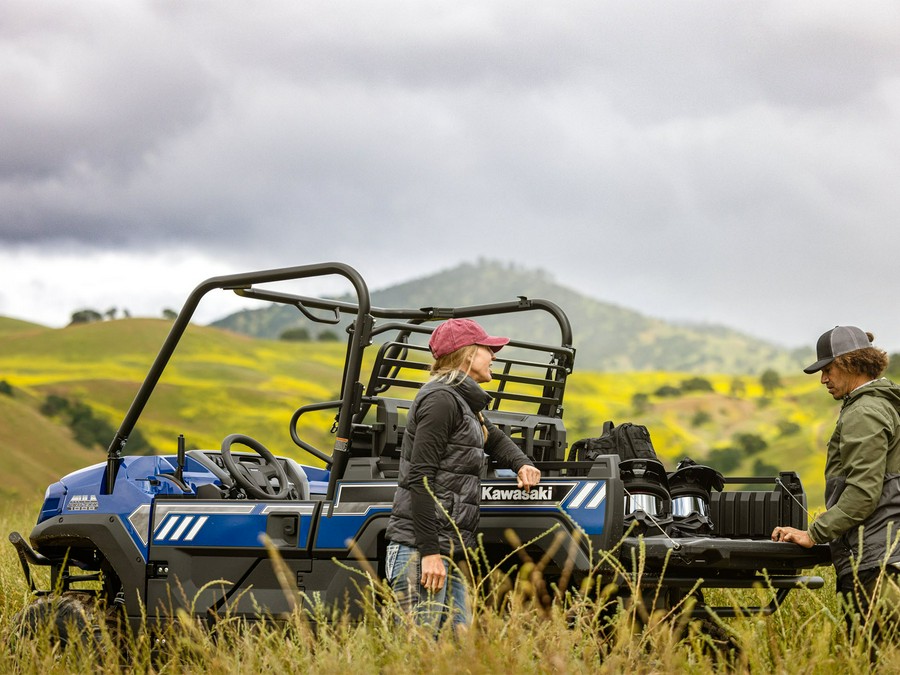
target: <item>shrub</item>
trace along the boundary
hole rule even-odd
[[[86,404],[82,402],[73,402],[59,395],[51,394],[45,400],[40,409],[41,413],[46,416],[60,418],[71,430],[76,441],[80,444],[89,448],[99,445],[105,448],[114,438],[116,430],[110,423],[101,418],[95,417],[92,409]],[[137,454],[151,453],[153,449],[139,430],[133,430],[128,439],[129,452]]]
[[[746,392],[746,386],[742,378],[738,377],[734,377],[730,384],[730,393],[732,397],[738,398],[744,396]]]
[[[760,375],[760,383],[766,396],[772,395],[775,391],[783,386],[781,382],[779,374],[775,370],[767,369]]]
[[[83,403],[78,402],[71,406],[68,412],[69,416],[68,424],[74,435],[75,440],[86,447],[92,447],[97,444],[102,445],[108,444],[115,434],[115,430],[108,422],[94,416],[90,407]]]
[[[713,392],[714,390],[712,384],[707,379],[700,377],[695,377],[683,381],[681,385],[681,390],[684,392]]]
[[[47,396],[40,408],[40,411],[44,416],[51,417],[59,415],[70,408],[68,400],[60,396],[53,394]]]
[[[279,339],[284,341],[305,342],[310,341],[310,334],[308,329],[300,327],[285,329],[279,336]]]
[[[797,434],[801,429],[799,424],[786,420],[780,420],[777,424],[780,436],[788,436]]]
[[[740,449],[733,447],[715,448],[708,455],[706,460],[708,465],[719,470],[723,473],[729,473],[739,466],[743,458],[743,454]]]
[[[735,443],[742,452],[747,455],[754,455],[765,450],[768,446],[767,442],[759,435],[751,433],[740,433],[734,435],[733,439]]]
[[[0,380],[0,393],[9,396],[13,396],[13,389],[11,385],[5,380]]]
[[[97,311],[92,309],[82,309],[72,313],[71,318],[70,325],[98,322],[103,320],[103,315]]]
[[[779,468],[765,462],[761,459],[758,459],[754,462],[752,471],[754,476],[777,476],[779,473]]]
[[[694,427],[699,427],[710,422],[712,420],[712,416],[708,412],[704,410],[698,410],[693,416],[690,424]]]

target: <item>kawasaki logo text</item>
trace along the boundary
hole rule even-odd
[[[515,488],[500,488],[489,486],[482,486],[481,497],[481,501],[509,501],[532,500],[542,500],[546,501],[553,500],[552,487],[540,487],[534,488],[529,491]]]

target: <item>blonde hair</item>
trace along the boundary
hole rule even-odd
[[[436,359],[430,370],[432,380],[439,380],[451,384],[460,382],[468,375],[473,361],[479,347],[478,345],[468,345]]]

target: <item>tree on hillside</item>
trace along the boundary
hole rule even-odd
[[[116,320],[118,313],[118,308],[114,306],[115,307],[111,307],[104,312],[104,316],[106,320]]]
[[[115,435],[116,430],[108,421],[95,416],[89,405],[79,401],[71,401],[66,398],[52,393],[45,400],[39,410],[44,416],[58,419],[71,429],[76,442],[88,448],[96,446],[106,447]],[[129,437],[128,444],[129,451],[135,454],[149,454],[153,453],[153,448],[139,431],[135,428]]]
[[[308,342],[311,338],[309,330],[307,328],[299,327],[295,327],[284,330],[279,336],[279,339],[283,341]]]
[[[735,398],[739,398],[745,395],[746,391],[746,386],[744,380],[740,376],[736,376],[731,380],[730,387],[730,392],[731,396]]]
[[[85,309],[78,310],[72,313],[70,323],[69,325],[84,324],[102,321],[104,316],[94,309],[85,308]]]
[[[716,448],[710,451],[706,459],[707,464],[723,473],[729,473],[739,466],[743,457],[741,450],[734,447],[724,447],[722,448]]]
[[[702,377],[694,377],[686,380],[681,383],[681,390],[685,392],[713,392],[714,389],[711,383],[706,379]]]
[[[698,410],[692,417],[691,422],[691,426],[695,428],[700,427],[712,421],[712,416],[708,411],[704,410]]]
[[[746,455],[752,455],[760,453],[768,447],[767,442],[759,435],[751,433],[738,433],[733,436],[733,440],[736,446]]]
[[[5,380],[0,380],[0,394],[9,396],[13,396],[13,389],[9,382]]]
[[[41,414],[48,417],[52,417],[60,414],[69,408],[69,402],[65,398],[55,394],[49,394],[40,407]]]
[[[164,308],[162,311],[162,318],[168,320],[174,321],[177,318],[178,314],[175,310],[168,308]]]
[[[776,466],[766,463],[762,459],[758,459],[754,462],[752,471],[754,476],[776,476],[779,474],[779,470]]]
[[[781,420],[776,423],[779,430],[779,435],[783,437],[798,434],[801,430],[801,426],[798,424],[789,420]]]
[[[778,372],[772,369],[767,369],[760,375],[760,383],[766,396],[773,395],[777,390],[783,386],[780,379]]]

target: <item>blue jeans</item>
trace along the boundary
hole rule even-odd
[[[420,583],[421,579],[420,557],[417,549],[389,541],[386,556],[386,575],[403,611],[412,615],[418,625],[429,626],[437,633],[449,619],[452,626],[468,626],[471,622],[471,611],[465,581],[461,570],[446,559],[442,560],[448,575],[443,588],[436,592],[427,591]]]

